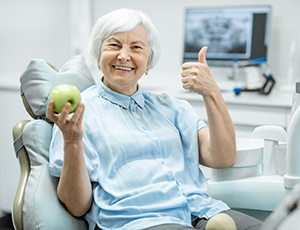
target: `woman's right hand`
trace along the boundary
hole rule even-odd
[[[76,110],[72,116],[69,115],[69,112],[71,105],[70,103],[66,103],[63,108],[61,112],[58,114],[54,112],[54,102],[50,99],[47,106],[46,117],[57,125],[61,131],[63,135],[65,143],[82,140],[83,136],[82,120],[84,113],[84,104],[82,103],[79,104]]]
[[[68,115],[71,105],[70,103],[65,104],[61,112],[58,114],[54,112],[54,102],[50,100],[47,107],[46,117],[57,125],[63,134],[64,142],[64,162],[59,182],[57,188],[57,194],[62,203],[64,203],[70,213],[75,216],[82,216],[89,210],[92,203],[92,187],[87,169],[85,163],[83,148],[83,141],[82,143],[83,135],[82,120],[84,112],[84,104],[80,103],[72,116]]]

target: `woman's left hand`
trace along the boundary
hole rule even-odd
[[[199,51],[198,56],[198,62],[187,62],[182,65],[182,74],[181,72],[183,88],[200,94],[203,96],[207,96],[216,91],[220,92],[219,88],[212,76],[209,68],[206,61],[206,55],[207,47],[205,46]]]
[[[219,88],[212,76],[206,61],[206,55],[207,47],[203,47],[198,54],[198,62],[187,62],[182,65],[182,78],[183,88],[201,94],[203,97],[207,115],[209,127],[198,130],[199,155],[200,163],[209,167],[218,168],[224,168],[232,166],[235,162],[236,156],[236,151],[235,134],[233,125],[225,103]]]

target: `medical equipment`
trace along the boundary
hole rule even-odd
[[[263,59],[258,59],[247,61],[238,61],[233,64],[233,76],[234,80],[238,81],[242,81],[242,86],[233,88],[233,90],[236,95],[238,95],[242,92],[258,92],[259,94],[266,95],[270,94],[276,82],[272,74],[271,73],[270,69],[266,63],[266,61],[263,57]],[[260,78],[263,77],[263,79]]]
[[[262,227],[261,226],[261,230],[298,230],[300,227],[300,184],[297,184],[291,192],[285,196],[285,197],[274,211],[265,221]]]
[[[293,102],[291,118],[287,133],[280,127],[274,126],[265,126],[257,127],[252,134],[252,138],[262,139],[264,141],[263,156],[260,163],[262,167],[262,171],[253,171],[249,174],[245,176],[245,172],[251,168],[250,162],[257,158],[257,153],[250,154],[252,148],[258,150],[260,146],[251,145],[248,156],[251,160],[246,163],[247,167],[242,169],[238,169],[239,162],[231,168],[231,172],[223,175],[222,180],[217,180],[213,177],[208,181],[209,185],[209,194],[214,197],[223,200],[233,208],[238,210],[237,202],[247,208],[242,211],[254,215],[262,220],[266,220],[266,223],[275,222],[268,230],[299,229],[299,220],[295,217],[300,215],[299,207],[300,185],[300,143],[299,145],[300,135],[300,82],[296,82],[296,91],[293,96]],[[276,160],[275,149],[279,142],[286,143],[286,174],[283,176],[278,175]],[[217,169],[218,174],[222,174],[223,169]],[[235,177],[230,175],[238,175],[243,172],[243,176]],[[292,228],[292,222],[296,228]],[[222,193],[217,193],[217,191],[222,191]],[[281,218],[279,222],[276,218]],[[278,223],[283,225],[277,226]],[[264,230],[268,228],[261,228]]]

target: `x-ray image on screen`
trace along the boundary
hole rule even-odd
[[[194,51],[199,49],[199,47],[208,46],[209,48],[207,53],[207,57],[213,56],[214,57],[231,57],[235,58],[239,56],[241,58],[249,58],[251,49],[252,22],[253,18],[251,14],[222,14],[215,13],[217,14],[190,14],[187,20],[187,29],[185,44],[186,56],[190,51],[193,56]]]
[[[223,7],[201,8],[190,8],[186,10],[185,26],[184,49],[183,61],[196,61],[198,56],[198,51],[204,46],[208,46],[207,57],[208,62],[212,65],[218,65],[222,66],[230,65],[237,60],[248,60],[262,57],[267,59],[267,51],[269,38],[271,6],[250,6],[248,7]]]

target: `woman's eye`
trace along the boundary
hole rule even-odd
[[[119,47],[119,44],[115,43],[111,43],[110,42],[109,47],[113,47],[114,48]]]
[[[135,51],[136,50],[142,49],[142,47],[137,45],[136,45],[132,47]]]

